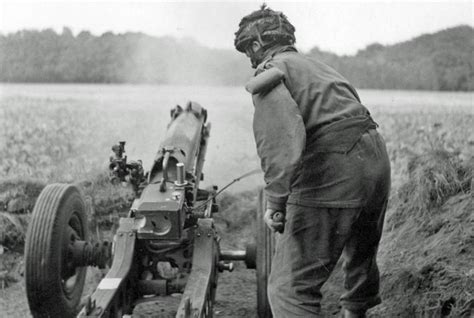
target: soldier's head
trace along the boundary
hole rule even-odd
[[[261,8],[242,18],[238,30],[235,34],[234,46],[240,52],[244,53],[250,58],[253,68],[260,64],[266,56],[267,51],[277,46],[292,45],[296,42],[294,34],[295,30],[294,26],[290,23],[285,15],[281,12],[274,11],[263,4]]]

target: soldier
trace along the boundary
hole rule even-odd
[[[377,247],[381,237],[390,184],[390,165],[383,139],[376,130],[377,125],[372,119],[368,110],[362,104],[356,91],[346,79],[330,67],[299,53],[295,48],[294,28],[285,15],[263,7],[241,19],[235,39],[235,48],[247,55],[256,71],[246,88],[252,95],[255,108],[253,127],[258,153],[264,173],[267,206],[264,219],[270,228],[283,234],[278,235],[268,289],[268,296],[274,317],[317,317],[321,315],[320,304],[322,297],[321,290],[342,254],[345,277],[345,291],[340,300],[343,317],[365,317],[366,310],[382,302],[379,295],[379,273],[376,262]],[[278,211],[285,215],[284,222],[277,222],[272,218]]]

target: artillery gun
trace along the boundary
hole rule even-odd
[[[267,278],[270,271],[274,238],[262,221],[265,201],[260,191],[259,198],[256,242],[248,245],[245,250],[224,251],[220,248],[218,235],[212,216],[219,210],[215,199],[217,188],[199,189],[211,125],[207,121],[207,111],[197,103],[189,102],[185,108],[178,106],[171,111],[171,120],[150,170],[145,175],[141,161],[126,161],[124,141],[114,146],[109,166],[113,181],[130,182],[135,192],[135,198],[125,217],[121,217],[112,244],[106,241],[93,243],[89,241],[87,218],[87,202],[79,187],[69,184],[51,184],[44,188],[37,200],[27,235],[25,250],[25,278],[28,301],[33,317],[130,317],[137,304],[148,300],[159,301],[160,297],[176,293],[182,294],[175,317],[212,317],[219,272],[233,269],[232,261],[244,261],[248,268],[256,268],[257,280],[257,310],[260,317],[271,317],[266,291]],[[80,309],[87,266],[105,268],[110,264],[110,269]]]

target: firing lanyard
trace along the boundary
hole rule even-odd
[[[229,183],[222,188],[212,196],[204,202],[201,204],[197,206],[192,208],[191,210],[195,210],[201,208],[205,206],[212,200],[229,187],[235,183],[245,178],[258,173],[260,173],[263,171],[259,168],[250,171],[234,179]]]

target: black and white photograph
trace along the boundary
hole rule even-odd
[[[78,0],[0,0],[0,318],[144,317],[165,318],[315,318],[474,318],[474,2],[470,0],[316,0],[312,1]]]

